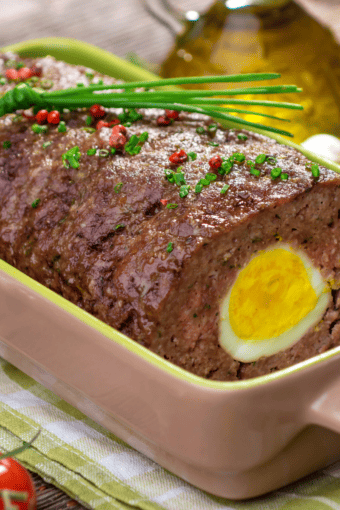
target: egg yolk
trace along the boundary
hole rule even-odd
[[[264,252],[257,256],[240,272],[231,292],[229,306],[229,316],[230,324],[235,334],[240,338],[251,341],[258,341],[278,336],[291,328],[307,315],[316,306],[318,299],[316,293],[311,284],[311,277],[300,258],[290,251],[283,249],[277,249]]]

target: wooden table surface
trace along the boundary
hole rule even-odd
[[[158,65],[165,58],[173,43],[173,37],[169,31],[155,20],[145,9],[141,0],[11,0],[0,0],[0,47],[29,39],[52,36],[71,37],[91,43],[110,51],[123,58],[133,53],[153,64]],[[37,487],[38,503],[37,510],[80,510],[85,508],[35,474],[33,476]],[[316,17],[331,28],[340,43],[340,0],[296,0]],[[194,9],[202,12],[211,4],[212,0],[172,0],[172,5],[185,11]]]

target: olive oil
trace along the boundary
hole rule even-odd
[[[282,78],[271,82],[257,82],[253,85],[294,84],[302,88],[304,92],[270,97],[266,99],[296,102],[304,105],[304,111],[287,110],[272,108],[269,113],[290,119],[291,123],[285,127],[294,134],[294,141],[301,142],[313,134],[328,133],[340,137],[340,49],[329,30],[319,23],[301,7],[291,0],[217,0],[206,13],[202,14],[195,22],[187,22],[186,28],[177,38],[176,44],[162,66],[161,73],[163,77],[264,72],[279,72]],[[270,124],[277,127],[283,127],[281,122],[271,120]],[[256,122],[259,118],[247,114],[246,119]],[[255,95],[248,98],[259,99],[264,96]],[[210,88],[215,85],[205,85]]]

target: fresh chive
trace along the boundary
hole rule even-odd
[[[209,142],[209,145],[215,147],[219,146],[221,144],[214,142]]]
[[[288,174],[286,173],[281,173],[281,176],[280,176],[282,180],[288,180]]]
[[[120,182],[114,186],[114,191],[115,193],[119,193],[121,190],[123,186],[123,182]]]
[[[121,228],[121,229],[125,228],[125,225],[123,224],[118,224],[115,226],[115,230],[117,230]]]
[[[31,206],[33,207],[31,208],[37,208],[37,207],[39,204],[41,200],[39,199],[41,198],[36,198],[38,199],[34,200]]]
[[[166,249],[167,252],[170,253],[173,251],[173,243],[171,242],[169,242]]]
[[[92,122],[92,117],[88,115],[86,118],[86,124],[87,126],[91,126]]]
[[[97,150],[96,148],[92,148],[87,151],[87,155],[91,156],[96,154]]]
[[[266,156],[267,158],[266,154],[260,154],[256,157],[255,162],[257,164],[263,164],[266,160]]]
[[[9,149],[12,145],[11,141],[7,140],[2,143],[4,144],[2,144],[4,149]]]
[[[204,134],[205,132],[205,131],[204,127],[200,126],[196,128],[196,133],[199,134]]]
[[[292,136],[289,132],[245,120],[235,115],[226,109],[215,105],[232,105],[239,104],[248,105],[273,106],[281,108],[302,109],[301,105],[290,103],[262,100],[249,100],[230,98],[226,96],[257,94],[276,94],[296,92],[301,91],[295,85],[262,86],[223,90],[150,90],[150,88],[191,83],[197,84],[202,83],[245,82],[279,78],[277,73],[255,73],[241,75],[175,78],[145,82],[136,82],[123,84],[106,84],[100,83],[58,91],[47,92],[38,88],[33,89],[26,84],[22,83],[4,94],[0,101],[0,116],[18,109],[25,109],[33,105],[39,108],[74,109],[92,106],[94,102],[98,102],[105,107],[119,107],[124,108],[124,113],[119,115],[120,121],[126,125],[143,117],[134,108],[158,108],[206,114],[218,119],[228,120],[246,126],[258,128],[271,132]],[[110,93],[94,94],[94,92],[111,90],[125,88],[123,93]],[[54,84],[48,80],[41,80],[41,87],[47,89]],[[217,125],[212,125],[207,129],[213,132],[217,129]],[[132,89],[143,87],[143,91],[136,92]],[[249,114],[259,114],[249,110]],[[215,96],[225,96],[219,99]]]
[[[222,188],[220,192],[221,194],[225,194],[230,187],[230,185],[226,184],[222,187]]]
[[[44,149],[50,146],[51,144],[52,146],[52,141],[48,141],[42,144],[42,148]]]
[[[112,147],[110,150],[110,152],[113,156],[116,152],[116,149]]]
[[[241,133],[237,135],[237,138],[242,141],[246,141],[248,138],[248,136],[244,135],[246,134]]]
[[[109,155],[109,150],[105,149],[100,149],[98,152],[98,156],[101,157],[108,157]]]
[[[84,83],[80,82],[77,82],[76,85],[78,87],[84,87],[85,86]]]
[[[0,85],[5,85],[7,82],[6,78],[2,77],[0,77]]]
[[[195,190],[194,189],[195,193],[201,193],[201,192],[203,189],[203,185],[199,183],[197,185],[196,183]]]
[[[275,179],[281,175],[282,171],[283,170],[279,167],[276,167],[271,170],[271,178],[274,179]]]
[[[166,207],[169,209],[176,209],[178,206],[178,204],[172,203],[168,203]]]

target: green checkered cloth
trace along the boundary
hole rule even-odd
[[[32,447],[16,456],[24,465],[90,508],[98,510],[129,509],[134,508],[145,510],[287,510],[293,509],[318,510],[340,510],[340,462],[283,489],[266,496],[243,502],[236,502],[210,495],[194,487],[173,475],[133,449],[80,412],[13,366],[0,358],[0,444],[3,449],[12,450],[33,437],[40,428],[41,432]]]

